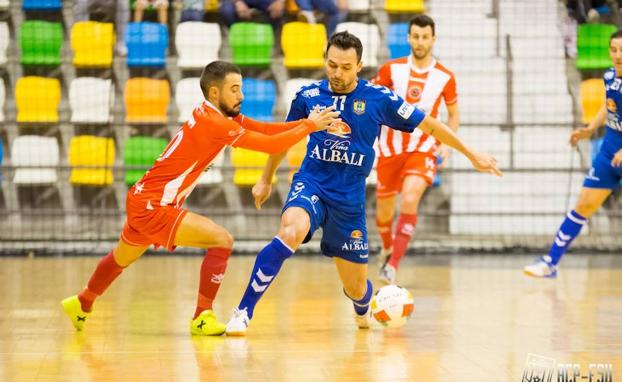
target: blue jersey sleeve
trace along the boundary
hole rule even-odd
[[[290,110],[286,119],[286,121],[294,121],[307,118],[308,116],[305,103],[301,94],[303,90],[300,90],[292,101],[291,105]]]
[[[381,91],[380,106],[381,123],[395,129],[408,132],[412,132],[423,120],[425,117],[425,112],[413,105],[408,103],[403,99],[393,92],[386,88]]]

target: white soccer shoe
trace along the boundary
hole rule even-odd
[[[531,265],[525,266],[523,269],[523,273],[527,275],[532,277],[547,278],[555,278],[557,275],[557,266],[550,263],[551,259],[550,256],[542,256],[538,261]]]
[[[234,308],[232,317],[229,321],[226,326],[225,333],[229,336],[245,336],[250,320],[246,309],[242,309]]]
[[[369,329],[370,325],[371,317],[371,310],[369,307],[368,310],[365,314],[361,315],[359,315],[355,313],[355,321],[359,329]]]
[[[385,285],[390,285],[395,284],[397,270],[393,266],[388,263],[386,263],[380,268],[378,278],[379,282]]]
[[[379,254],[378,255],[377,261],[378,267],[382,267],[383,265],[387,263],[392,253],[393,249],[391,246],[390,248],[386,249],[382,248]]]

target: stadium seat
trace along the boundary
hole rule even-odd
[[[167,27],[159,23],[147,22],[132,22],[127,25],[125,39],[128,51],[127,56],[127,65],[130,67],[145,67],[164,68],[166,64],[166,50],[168,46],[168,32]]]
[[[345,22],[337,25],[336,30],[338,32],[347,30],[349,32],[359,37],[363,46],[363,55],[362,59],[363,67],[374,67],[378,66],[378,61],[377,57],[380,44],[380,34],[378,26],[375,24],[369,24],[357,22]]]
[[[264,24],[239,22],[232,25],[229,32],[229,44],[232,50],[232,60],[234,64],[244,66],[269,66],[271,62],[272,53],[274,45],[274,39],[272,26],[268,24]]]
[[[112,116],[110,112],[114,101],[114,91],[111,79],[103,79],[91,77],[79,77],[74,79],[71,83],[69,91],[69,102],[71,110],[71,123],[107,123],[111,122]]]
[[[6,95],[5,84],[4,86],[4,81],[0,79],[0,122],[4,122],[5,118],[4,113],[4,107]]]
[[[170,100],[170,94],[169,83],[165,80],[161,80],[139,77],[128,79],[126,83],[124,96],[126,111],[126,123],[168,123],[167,111]]]
[[[348,0],[348,11],[355,12],[363,12],[361,11],[367,12],[371,9],[373,8],[373,0]]]
[[[82,21],[74,24],[71,30],[71,46],[74,52],[73,65],[77,67],[98,68],[111,68],[113,59],[113,49],[115,41],[114,26],[112,23],[103,23],[91,21]]]
[[[21,64],[26,65],[35,65],[58,66],[61,62],[61,49],[63,41],[63,33],[61,23],[51,22],[36,20],[32,20],[21,23],[20,32]]]
[[[47,78],[32,76],[18,78],[15,90],[15,95],[17,111],[17,122],[24,123],[54,123],[59,121],[58,109],[61,98],[60,80],[53,78]]]
[[[24,0],[22,4],[22,9],[25,11],[59,11],[63,8],[60,0]]]
[[[253,186],[261,177],[263,170],[268,158],[268,154],[241,148],[234,148],[231,152],[231,161],[234,168],[234,184],[245,187]],[[276,175],[273,180],[273,183],[276,183]]]
[[[609,56],[609,39],[611,34],[617,30],[616,26],[608,24],[581,24],[578,26],[577,45],[577,54],[576,67],[581,70],[604,69],[611,66],[611,60]]]
[[[605,101],[605,87],[602,79],[592,78],[594,79],[588,79],[581,82],[580,89],[582,112],[582,123],[587,124],[591,122],[595,117]]]
[[[323,67],[324,63],[324,52],[326,45],[326,30],[324,24],[310,24],[299,22],[292,22],[284,24],[282,32],[282,49],[284,53],[284,63],[285,67],[290,69],[319,68]]]
[[[135,184],[154,163],[164,150],[168,143],[167,139],[141,136],[131,137],[124,143],[124,166],[144,166],[144,169],[126,169],[125,181],[128,186]]]
[[[306,147],[309,139],[303,139],[289,149],[286,155],[287,161],[290,168],[289,177],[289,182],[291,183],[293,175],[297,172],[301,165],[303,161],[306,154]]]
[[[224,163],[224,150],[215,158],[211,167],[201,175],[198,181],[197,185],[211,185],[222,184],[223,180],[222,168]]]
[[[410,55],[411,51],[411,48],[408,42],[407,37],[409,32],[407,23],[394,23],[389,25],[388,34],[388,47],[390,54],[390,59],[393,59]]]
[[[0,0],[0,11],[7,11],[8,9],[10,4],[9,0]]]
[[[58,141],[53,137],[49,137],[29,135],[17,136],[13,142],[11,153],[11,165],[15,167],[14,177],[13,182],[18,185],[47,184],[52,184],[57,182],[57,167],[60,161],[59,146]],[[50,166],[50,168],[26,168],[30,166],[32,167],[39,166]]]
[[[113,140],[110,138],[85,135],[72,137],[69,147],[69,163],[72,168],[70,179],[71,183],[77,185],[109,185],[113,183],[113,176],[112,167],[114,163],[115,155],[115,148]],[[106,168],[75,168],[81,166],[98,166]]]
[[[179,113],[178,122],[183,123],[190,117],[192,112],[204,99],[200,86],[200,78],[196,77],[192,77],[188,78],[184,78],[177,82],[175,90],[175,102]]]
[[[286,81],[285,92],[282,98],[286,112],[289,113],[290,107],[291,107],[291,103],[295,97],[296,93],[304,86],[312,83],[318,80],[306,78],[294,78]]]
[[[9,30],[8,23],[4,22],[0,22],[0,66],[5,66],[7,63],[7,50],[9,45],[10,39],[10,35]]]
[[[276,86],[273,80],[263,80],[251,78],[244,78],[242,88],[245,97],[241,107],[241,113],[251,118],[263,121],[273,121],[273,111],[276,100]]]
[[[388,13],[425,13],[425,7],[424,0],[385,0],[385,11]]]
[[[176,29],[175,42],[176,48],[179,56],[177,64],[180,68],[202,68],[208,63],[218,59],[219,50],[222,42],[220,28],[218,24],[214,23],[207,23],[195,21],[187,21],[179,24]]]

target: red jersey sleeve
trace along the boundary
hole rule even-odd
[[[449,80],[446,84],[443,90],[442,95],[446,105],[452,105],[456,103],[457,103],[457,89],[455,77],[452,73],[451,76]]]
[[[389,63],[385,63],[380,69],[377,75],[372,81],[375,84],[381,85],[393,89],[393,82],[391,76],[391,68]]]
[[[308,120],[296,121],[297,126],[288,130],[272,135],[267,135],[254,131],[246,130],[233,141],[231,145],[235,147],[240,147],[270,154],[274,154],[282,152],[286,150],[311,133],[315,131],[315,124]]]
[[[240,124],[243,128],[271,136],[279,133],[293,128],[299,125],[302,121],[302,120],[287,122],[277,122],[271,123],[258,121],[241,114],[234,118],[234,122],[235,121]]]

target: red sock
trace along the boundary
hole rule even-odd
[[[417,214],[401,214],[399,215],[396,227],[396,233],[393,246],[393,252],[388,263],[397,269],[400,261],[407,249],[410,240],[414,232],[417,220]]]
[[[231,248],[212,248],[207,251],[202,263],[200,274],[200,279],[197,304],[193,319],[197,317],[204,310],[212,309],[212,305],[224,276],[227,265],[227,261],[231,253]]]
[[[377,217],[376,221],[377,229],[382,241],[383,245],[383,249],[389,249],[393,244],[392,223],[392,219],[385,222],[381,222]]]
[[[93,303],[97,297],[104,293],[109,286],[122,272],[124,268],[117,264],[113,256],[113,252],[111,251],[100,260],[87,285],[82,292],[77,296],[80,301],[82,310],[86,312],[90,312],[92,308]]]

